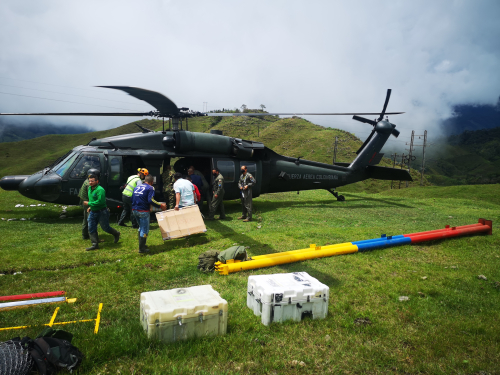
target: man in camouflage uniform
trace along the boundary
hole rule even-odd
[[[223,201],[224,193],[225,193],[224,188],[224,179],[222,175],[216,167],[212,172],[215,178],[213,186],[213,196],[212,201],[210,207],[210,211],[209,216],[206,220],[214,220],[214,216],[218,208],[220,207],[220,215],[219,219],[221,220],[225,219],[225,213]]]
[[[242,216],[237,219],[243,219],[244,222],[248,222],[252,220],[252,188],[256,181],[254,177],[249,173],[247,172],[247,168],[244,164],[241,167],[241,173],[239,181],[238,186],[241,191],[241,201],[243,207]]]
[[[89,240],[88,223],[88,214],[87,207],[83,206],[83,202],[89,200],[88,191],[89,185],[90,187],[88,177],[84,182],[79,192],[80,204],[83,208],[83,212],[82,235],[82,240]],[[99,171],[95,169],[88,169],[88,175],[93,174],[99,176]]]
[[[175,193],[173,188],[174,178],[174,173],[171,169],[171,165],[167,165],[164,169],[163,174],[162,172],[163,190],[164,199],[167,205],[167,209],[174,209],[175,205]]]

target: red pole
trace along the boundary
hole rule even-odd
[[[446,231],[439,232],[435,233],[426,233],[418,235],[413,235],[409,238],[411,238],[411,243],[415,243],[440,239],[465,235],[474,234],[482,232],[487,232],[487,234],[491,234],[492,227],[488,225],[481,225],[483,226],[461,228],[457,227],[453,227]]]
[[[433,230],[421,232],[417,232],[408,234],[404,234],[405,237],[409,237],[421,235],[441,232],[445,232],[453,229],[448,225],[446,225],[446,227],[442,229]],[[475,223],[477,224],[473,224],[455,227],[458,229],[462,229],[472,227],[484,227],[484,225],[480,223]]]
[[[34,298],[40,298],[48,297],[61,296],[65,295],[65,291],[57,291],[55,292],[35,293],[30,294],[16,295],[6,296],[0,297],[0,301],[16,300],[20,300]]]

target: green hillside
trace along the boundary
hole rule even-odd
[[[427,169],[429,180],[438,185],[463,185],[496,183],[500,182],[500,127],[474,131],[466,131],[461,134],[450,137],[434,145],[433,149],[436,150],[431,154],[427,163]]]
[[[331,164],[333,160],[335,137],[338,137],[337,162],[350,162],[356,157],[355,152],[363,142],[352,134],[342,130],[321,127],[298,117],[280,119],[274,116],[265,116],[264,118],[246,117],[202,117],[189,119],[189,131],[208,132],[212,129],[222,130],[224,135],[263,142],[268,147],[280,154],[293,157],[301,157],[305,159]],[[72,135],[49,135],[29,140],[0,144],[0,176],[16,174],[31,174],[41,169],[76,146],[88,143],[93,137],[99,138],[141,131],[135,125],[136,123],[151,130],[162,130],[162,120],[141,120],[112,129],[104,131]],[[343,187],[341,191],[362,191],[375,192],[390,189],[390,181],[367,180],[359,183]],[[392,166],[391,161],[385,157],[379,165],[386,166]],[[421,175],[416,171],[412,170],[412,176],[418,182]]]

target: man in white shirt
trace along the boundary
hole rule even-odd
[[[196,198],[194,186],[192,183],[187,180],[183,179],[181,173],[175,173],[174,177],[175,183],[174,181],[173,188],[175,193],[176,199],[175,210],[179,210],[180,208],[196,204]]]

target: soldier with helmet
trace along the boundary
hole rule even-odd
[[[117,223],[120,226],[126,226],[125,221],[128,216],[130,216],[133,228],[139,228],[136,218],[132,214],[132,196],[134,189],[142,184],[144,179],[149,173],[146,168],[139,168],[137,174],[130,176],[127,180],[126,185],[123,191],[122,195],[123,209],[120,217]]]

